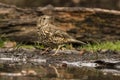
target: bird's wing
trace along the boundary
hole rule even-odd
[[[73,38],[70,36],[65,32],[61,30],[57,30],[57,32],[56,30],[54,36],[59,37],[65,38],[68,39],[69,38]]]
[[[77,40],[72,37],[67,33],[66,32],[59,29],[53,26],[51,28],[49,25],[48,29],[50,34],[49,33],[49,37],[50,37],[55,41],[60,41],[60,43],[63,42],[63,43],[68,42],[80,43],[85,44],[84,42],[80,41]]]
[[[64,31],[61,30],[53,26],[50,30],[51,30],[52,33],[53,31],[53,36],[55,37],[69,39],[67,38],[71,38],[73,37],[69,36],[69,34]]]

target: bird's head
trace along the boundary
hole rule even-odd
[[[51,23],[52,17],[53,16],[44,15],[40,17],[39,18],[37,22],[37,26],[43,26],[48,24]]]

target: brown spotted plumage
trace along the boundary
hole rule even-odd
[[[52,20],[53,17],[52,16],[44,15],[40,17],[37,22],[37,32],[39,36],[39,42],[43,44],[44,45],[49,46],[53,47],[51,46],[55,46],[58,45],[56,46],[66,43],[77,43],[86,44],[84,42],[77,40],[72,37],[64,31],[61,30],[56,27],[56,26],[50,23],[53,22],[53,18]]]

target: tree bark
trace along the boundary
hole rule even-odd
[[[82,41],[89,42],[94,42],[110,40],[111,41],[120,40],[120,11],[110,10],[95,8],[91,8],[73,7],[49,7],[51,6],[43,7],[39,7],[35,9],[27,9],[17,8],[16,6],[12,6],[0,3],[0,34],[1,36],[4,35],[4,37],[8,38],[11,40],[12,40],[20,42],[34,42],[38,41],[38,37],[36,30],[36,22],[38,17],[45,14],[54,16],[55,18],[55,25],[63,30],[68,32],[71,35],[77,39]]]

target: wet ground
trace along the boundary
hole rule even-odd
[[[82,50],[62,50],[58,52],[58,55],[54,55],[52,54],[56,51],[53,50],[49,51],[40,50],[36,49],[32,50],[26,49],[18,49],[8,48],[10,49],[5,48],[4,49],[0,49],[0,80],[109,80],[119,80],[120,78],[120,53],[119,51],[105,50],[100,50],[95,52]]]
[[[119,80],[120,78],[120,51],[104,50],[95,51],[77,50],[63,50],[58,52],[58,55],[54,56],[53,53],[55,52],[54,50],[48,51],[36,49],[29,50],[31,49],[25,49],[1,48],[0,51],[0,80]],[[61,15],[61,19],[57,19],[62,21],[62,15],[64,20],[65,19],[66,24],[62,25],[63,27],[73,25],[70,27],[74,27],[73,22],[71,25],[71,22],[67,22],[67,21],[75,19],[75,26],[79,26],[85,30],[83,30],[73,29],[73,32],[79,32],[77,33],[78,35],[80,31],[81,32],[85,33],[85,41],[90,39],[97,41],[93,38],[101,39],[102,38],[103,36],[105,40],[108,40],[105,38],[112,39],[119,39],[119,32],[117,28],[118,27],[119,29],[119,18],[118,20],[119,14],[118,15],[118,16],[114,15],[114,16],[110,18],[106,18],[106,15],[111,17],[111,13],[110,15],[105,13],[97,12],[97,14],[94,14],[95,12],[82,11],[80,14],[79,11],[71,12],[65,12],[59,13],[59,9],[58,12],[56,16],[60,17]],[[26,41],[31,40],[33,41],[34,37],[32,40],[31,38],[31,30],[28,30],[28,27],[26,28],[25,22],[21,26],[21,21],[19,24],[19,22],[15,24],[13,20],[13,23],[11,23],[12,19],[25,19],[27,19],[23,21],[26,21],[28,19],[33,19],[38,16],[38,12],[40,16],[41,14],[41,10],[37,10],[35,13],[30,11],[26,11],[23,9],[16,8],[12,6],[11,8],[8,4],[7,6],[1,4],[1,13],[2,19],[9,19],[11,24],[8,24],[8,21],[6,21],[7,27],[11,26],[12,31],[8,31],[7,30],[7,34],[11,34],[9,33],[8,32],[12,32],[16,31],[18,32],[18,27],[16,30],[15,26],[19,26],[24,28],[30,32],[29,34],[25,34],[30,36],[30,39],[28,37]],[[18,39],[19,39],[21,43],[20,37],[23,41],[23,35],[22,37],[20,36],[17,38],[16,37],[12,35],[15,39]],[[1,31],[5,34],[6,30],[4,27]],[[66,19],[69,15],[72,17],[67,20],[68,19]],[[101,29],[101,25],[106,29]],[[32,5],[27,1],[29,5],[28,7]],[[108,36],[109,32],[112,35]],[[82,18],[80,21],[78,17]],[[3,24],[5,24],[5,21],[3,20]],[[2,27],[4,26],[1,22]],[[113,36],[113,33],[110,32],[115,32]],[[31,29],[32,27],[33,29],[33,23],[32,25]],[[13,26],[15,30],[13,31]],[[93,31],[93,30],[97,30],[98,31]],[[64,18],[65,16],[66,14],[66,18]],[[112,24],[111,22],[110,20],[112,20]],[[99,26],[100,28],[101,30],[99,30]],[[14,34],[15,35],[16,33],[11,33]],[[118,37],[115,36],[118,35]],[[27,13],[24,12],[29,12]],[[23,27],[24,24],[25,26]],[[107,27],[110,26],[109,28]],[[19,32],[17,35],[18,36]],[[103,35],[105,32],[104,36]]]

